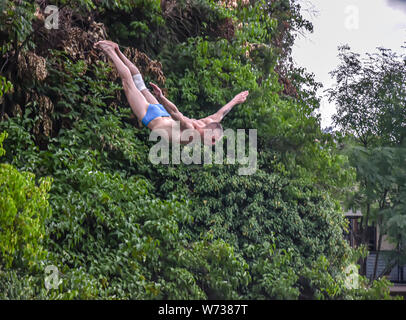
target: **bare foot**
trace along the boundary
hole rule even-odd
[[[102,50],[107,54],[113,51],[115,51],[114,46],[109,43],[108,41],[104,40],[97,42],[95,45],[96,48],[98,48]]]
[[[112,46],[114,50],[118,50],[119,49],[118,44],[112,41],[108,40],[104,40],[104,42]]]

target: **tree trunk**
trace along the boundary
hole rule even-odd
[[[380,231],[378,243],[378,245],[376,253],[374,268],[373,275],[371,279],[371,283],[374,279],[375,281],[376,275],[378,262],[381,246],[383,235],[381,231],[380,229]]]
[[[361,239],[360,244],[366,244],[367,246],[368,240],[368,228],[370,209],[370,205],[368,202],[365,218],[366,219],[362,218],[361,225],[361,229],[360,231],[361,235]],[[366,275],[366,258],[362,258],[359,262],[360,266],[360,274],[362,275]]]
[[[373,274],[371,281],[375,280],[377,271],[377,268],[379,256],[381,249],[382,240],[383,236],[383,230],[382,226],[383,218],[381,215],[378,219],[377,224],[377,228],[379,225],[379,234],[378,245],[376,253],[374,269]],[[385,208],[386,198],[388,191],[386,188],[381,199],[379,206],[380,206],[380,210],[383,210]]]

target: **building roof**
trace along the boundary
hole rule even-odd
[[[345,216],[348,218],[358,218],[362,217],[362,215],[361,210],[357,210],[355,213],[351,208],[349,211],[345,212]]]

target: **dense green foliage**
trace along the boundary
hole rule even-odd
[[[343,236],[347,226],[340,204],[344,192],[353,182],[354,172],[348,165],[346,157],[339,155],[332,137],[323,133],[313,112],[319,106],[315,92],[308,88],[318,88],[311,75],[289,64],[289,51],[295,30],[312,27],[299,14],[300,7],[292,1],[255,1],[232,8],[213,0],[173,1],[86,1],[41,1],[42,11],[46,2],[61,6],[60,30],[44,30],[34,12],[36,7],[23,0],[20,8],[22,21],[31,27],[13,35],[6,22],[1,23],[2,52],[7,52],[1,72],[16,88],[3,98],[0,129],[9,135],[4,144],[6,153],[2,160],[23,185],[27,184],[35,195],[33,199],[48,197],[52,216],[28,204],[27,215],[36,214],[35,231],[44,235],[42,243],[27,258],[36,269],[30,269],[23,265],[10,265],[4,252],[0,272],[0,293],[2,298],[114,299],[344,299],[388,297],[387,281],[374,282],[371,287],[361,276],[356,289],[346,286],[346,267],[357,260],[359,253],[350,249]],[[110,38],[121,45],[139,49],[161,63],[169,98],[189,117],[206,116],[217,109],[242,90],[250,90],[250,99],[232,111],[224,121],[225,128],[258,128],[258,170],[251,176],[238,175],[238,165],[152,165],[148,159],[149,147],[148,130],[130,125],[130,110],[112,68],[96,55],[92,45],[101,35],[94,33],[95,21],[105,23]],[[57,289],[46,290],[44,286],[45,268],[48,264],[58,266],[62,282]],[[39,179],[53,178],[51,188],[34,186],[34,175],[22,173],[29,170]],[[42,65],[41,57],[46,57],[46,68],[27,75],[29,68]],[[17,234],[17,243],[27,243],[26,229]],[[157,73],[147,69],[145,81],[156,80]],[[89,33],[79,35],[80,44],[69,36],[79,33],[78,29]],[[12,11],[12,1],[5,1],[5,6]],[[1,208],[1,222],[8,213]],[[19,52],[27,57],[24,64]]]
[[[8,267],[19,265],[34,266],[45,258],[45,251],[42,245],[45,232],[44,223],[44,219],[48,217],[50,212],[47,200],[46,193],[49,189],[50,183],[49,179],[43,180],[38,188],[35,184],[35,180],[33,174],[29,173],[20,173],[12,166],[8,164],[1,164],[0,171],[0,182],[1,190],[0,206],[2,214],[0,221],[0,227],[2,231],[0,235],[1,254],[2,262]],[[4,132],[0,137],[0,144],[6,135]]]

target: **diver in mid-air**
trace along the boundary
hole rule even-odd
[[[136,117],[146,126],[152,130],[166,130],[168,137],[172,142],[185,143],[189,141],[181,141],[181,135],[183,130],[190,129],[197,131],[204,143],[213,145],[223,136],[223,129],[220,123],[227,113],[236,105],[245,102],[249,92],[245,91],[238,94],[229,102],[212,115],[198,120],[189,118],[183,115],[174,104],[165,97],[160,89],[157,85],[150,83],[153,89],[155,96],[147,89],[138,68],[121,52],[117,44],[107,40],[96,42],[95,47],[101,49],[113,62],[122,81],[124,91],[131,108]],[[174,126],[178,121],[180,125],[180,130],[172,130]],[[210,132],[210,139],[205,138],[206,132]]]

